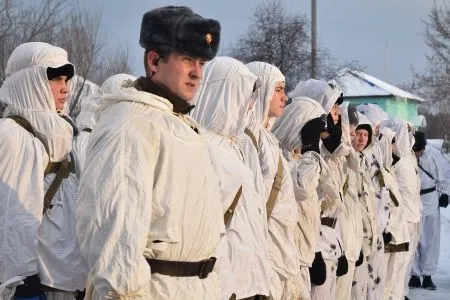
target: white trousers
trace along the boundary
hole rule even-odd
[[[303,300],[311,300],[311,285],[309,269],[307,266],[300,266],[299,278],[298,281],[300,284],[299,289],[300,287],[300,294],[298,299]]]
[[[384,243],[382,234],[379,234],[376,238],[377,247],[376,245],[376,250],[368,256],[368,273],[367,296],[367,300],[377,300],[382,299],[385,280],[386,274],[386,269],[384,266],[384,261],[385,257],[384,250]]]
[[[336,300],[336,279],[337,261],[325,260],[326,270],[326,280],[324,284],[319,286],[312,285],[311,290],[311,300]]]
[[[405,295],[410,291],[404,288],[409,280],[409,276],[413,254],[414,254],[418,243],[420,223],[408,223],[408,229],[410,236],[409,251],[405,252],[385,253],[385,257],[382,272],[386,274],[386,280],[384,284],[383,299],[386,300],[403,300]]]
[[[366,300],[367,296],[368,273],[368,260],[365,256],[361,265],[355,268],[355,272],[352,285],[351,298],[353,300]]]
[[[355,262],[348,261],[348,272],[344,275],[336,278],[336,299],[343,300],[349,300],[351,299],[352,289],[352,284],[354,279],[355,271],[356,265],[355,267]]]
[[[437,271],[440,248],[440,233],[441,229],[440,210],[438,207],[436,212],[430,215],[423,217],[422,233],[420,237],[419,242],[415,256],[412,272],[412,275],[421,276],[433,276]]]
[[[409,287],[408,285],[411,273],[415,258],[416,251],[418,246],[419,240],[422,233],[422,223],[420,222],[418,223],[408,223],[409,228],[410,232],[410,247],[408,252],[409,256],[407,272],[405,277],[404,280],[404,296],[407,296],[409,293]]]

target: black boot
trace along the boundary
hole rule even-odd
[[[423,279],[422,287],[425,289],[431,290],[435,290],[437,289],[431,278],[431,276],[424,276]]]
[[[411,288],[419,288],[421,287],[421,283],[420,278],[419,276],[412,275],[409,281],[408,286]]]

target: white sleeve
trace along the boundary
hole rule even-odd
[[[319,159],[315,157],[312,152],[306,152],[300,159],[297,164],[297,167],[292,168],[291,174],[293,181],[294,194],[297,201],[314,200],[318,201],[317,188],[319,184],[320,172],[320,168]]]
[[[88,263],[89,271],[86,287],[86,299],[104,299],[109,297],[141,299],[149,299],[151,271],[144,255],[146,248],[151,224],[154,178],[158,176],[155,172],[162,171],[156,167],[158,153],[162,143],[160,131],[155,126],[142,124],[138,126],[135,122],[119,128],[111,127],[91,136],[91,142],[88,146],[85,167],[80,184],[76,213],[77,219],[76,230],[82,253]]]
[[[39,140],[11,120],[4,119],[0,121],[0,200],[0,282],[4,283],[17,276],[22,277],[38,274],[38,255],[37,251],[38,237],[38,231],[41,223],[44,198],[44,167],[49,160],[43,145]]]

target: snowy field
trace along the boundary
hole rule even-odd
[[[409,299],[413,300],[450,300],[450,205],[446,208],[441,208],[441,228],[440,255],[438,272],[432,278],[437,287],[437,291],[430,291],[422,289],[410,289]],[[442,141],[434,140],[428,140],[430,144],[440,150]],[[450,174],[447,172],[446,176],[450,183]],[[447,158],[450,158],[449,156],[447,153]]]

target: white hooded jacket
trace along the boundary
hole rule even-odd
[[[322,157],[317,153],[309,151],[300,156],[292,151],[302,147],[300,132],[304,125],[310,120],[319,117],[325,113],[320,104],[309,98],[303,97],[293,98],[291,105],[290,103],[286,108],[284,113],[274,124],[272,131],[279,141],[288,164],[293,182],[294,193],[299,209],[299,214],[298,227],[296,231],[296,240],[298,248],[300,265],[310,267],[314,259],[320,236],[320,217],[321,203],[324,201],[328,202],[341,201],[337,186],[333,182],[326,164]]]
[[[418,160],[418,162],[423,169],[429,173],[433,178],[426,174],[423,170],[419,168],[420,179],[421,183],[421,189],[427,189],[436,187],[435,191],[421,195],[421,198],[423,206],[422,216],[427,216],[434,214],[439,207],[439,197],[441,194],[445,194],[449,195],[449,189],[445,180],[445,171],[442,166],[445,165],[439,160],[442,156],[439,150],[429,145],[427,145],[422,155]]]
[[[420,180],[416,158],[412,151],[412,146],[407,123],[399,119],[395,119],[391,120],[381,122],[381,127],[388,127],[396,133],[395,140],[395,146],[393,152],[399,159],[392,167],[396,177],[399,189],[403,197],[405,207],[404,212],[407,221],[413,223],[417,223],[421,221],[422,203],[420,197]]]
[[[240,140],[245,137],[244,132],[246,124],[246,116],[252,91],[256,78],[244,64],[232,58],[226,57],[216,57],[205,66],[202,82],[195,96],[196,106],[192,115],[197,122],[208,130],[205,135],[209,142],[223,149],[231,155],[234,160],[241,161],[241,166],[232,172],[238,174],[221,174],[220,182],[233,180],[237,177],[241,180],[242,194],[229,225],[227,229],[226,237],[229,249],[228,257],[231,264],[233,273],[232,278],[227,278],[221,269],[222,297],[229,299],[233,291],[237,298],[244,298],[256,295],[269,295],[269,278],[271,273],[269,260],[267,234],[267,223],[261,191],[255,184],[254,177],[254,172],[260,169],[253,170],[244,156]],[[230,204],[230,198],[226,197],[222,202],[226,210]],[[232,289],[231,279],[235,281],[235,290]],[[219,159],[223,161],[228,159],[222,155]],[[231,201],[237,192],[237,188],[232,196]],[[254,156],[258,155],[254,152]]]
[[[214,256],[221,235],[224,231],[222,208],[220,201],[219,182],[212,167],[209,153],[203,136],[196,133],[192,127],[199,126],[186,115],[174,113],[172,104],[166,99],[156,95],[124,86],[119,91],[103,95],[103,104],[98,113],[98,122],[91,134],[87,149],[85,169],[81,179],[77,207],[77,236],[90,269],[87,282],[86,299],[102,299],[110,297],[124,299],[218,299],[220,290],[217,274],[214,270],[207,278],[189,277],[173,277],[156,273],[152,274],[146,258],[180,261],[200,261]]]
[[[295,243],[294,236],[299,216],[296,202],[294,197],[293,186],[288,165],[283,156],[276,137],[270,132],[270,128],[275,120],[269,120],[269,110],[275,88],[277,82],[284,81],[284,76],[279,69],[274,66],[267,63],[259,62],[253,62],[246,65],[251,72],[257,76],[260,82],[260,87],[257,91],[256,101],[250,125],[250,129],[258,141],[258,152],[264,186],[264,207],[265,207],[270,195],[280,160],[283,165],[283,176],[279,193],[276,200],[271,214],[268,220],[269,240],[269,253],[273,268],[282,280],[287,281],[291,280],[297,276],[299,272],[299,267],[298,250]],[[296,288],[292,286],[284,290],[284,293],[290,294],[289,290]],[[263,127],[266,122],[268,127]]]
[[[12,120],[7,118],[0,120],[0,132],[2,143],[0,143],[1,164],[0,171],[0,283],[0,293],[4,299],[9,299],[14,292],[14,286],[18,285],[26,277],[38,273],[39,268],[44,267],[53,270],[53,266],[47,264],[43,266],[38,247],[45,191],[44,182],[44,171],[49,161],[60,161],[67,157],[71,150],[72,136],[72,126],[57,114],[46,71],[48,67],[56,68],[68,64],[66,50],[44,43],[26,43],[17,47],[10,56],[6,67],[7,78],[0,90],[0,98],[8,105],[5,111],[4,117],[17,115],[27,120],[31,125],[35,133],[36,137]],[[66,264],[70,268],[79,263],[79,256],[67,259]],[[49,243],[48,247],[54,247]],[[6,287],[9,283],[11,288]],[[64,243],[63,248],[67,249]]]
[[[37,273],[38,263],[37,243],[39,226],[42,219],[42,215],[44,192],[44,169],[49,161],[59,161],[65,158],[71,150],[72,132],[72,127],[56,113],[56,108],[46,74],[47,67],[60,67],[68,63],[67,54],[63,49],[44,43],[26,43],[17,47],[11,55],[8,61],[6,70],[7,78],[0,90],[0,98],[8,105],[4,113],[4,117],[16,115],[23,117],[30,123],[36,135],[36,138],[11,119],[0,119],[0,126],[2,134],[2,142],[0,148],[3,166],[0,170],[0,176],[4,186],[0,189],[1,197],[0,228],[0,282],[4,283],[16,276],[23,277]],[[15,174],[11,170],[20,170],[20,177]],[[16,238],[23,235],[21,239]]]

